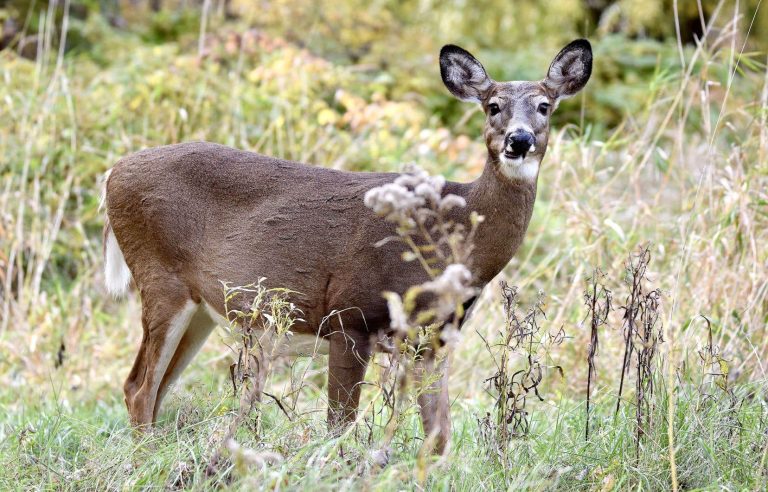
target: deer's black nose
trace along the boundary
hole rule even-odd
[[[520,157],[525,157],[526,153],[535,145],[535,138],[533,134],[525,130],[519,129],[506,135],[505,140],[505,154],[509,157],[515,158]]]

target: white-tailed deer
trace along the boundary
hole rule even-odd
[[[364,373],[373,348],[372,338],[391,329],[384,291],[403,293],[408,287],[425,281],[428,276],[416,262],[402,262],[403,244],[393,242],[377,247],[376,242],[393,234],[393,225],[376,216],[362,201],[367,190],[395,180],[397,173],[346,172],[310,166],[199,141],[150,149],[123,158],[113,167],[106,184],[105,267],[108,290],[117,295],[126,291],[132,277],[142,299],[143,341],[124,388],[125,400],[133,425],[152,425],[168,387],[187,366],[225,312],[222,281],[244,286],[266,276],[268,287],[286,287],[297,293],[292,299],[304,314],[291,331],[327,341],[328,359],[329,426],[342,426],[355,418]],[[593,52],[587,40],[575,40],[564,48],[555,58],[542,81],[494,82],[474,56],[457,46],[445,46],[440,52],[440,71],[446,87],[456,98],[481,104],[486,116],[484,135],[488,154],[483,174],[471,183],[446,183],[444,192],[463,196],[468,206],[456,210],[452,220],[468,224],[470,210],[486,217],[477,230],[470,268],[477,287],[485,286],[508,263],[520,245],[529,223],[536,195],[539,166],[547,148],[550,116],[560,100],[583,89],[591,74]],[[431,393],[419,397],[425,431],[436,439],[436,450],[443,451],[451,433],[445,374]],[[342,314],[322,323],[323,318],[334,310]]]

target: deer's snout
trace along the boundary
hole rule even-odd
[[[506,157],[514,159],[520,157],[524,158],[535,144],[535,136],[529,131],[521,129],[516,129],[506,135],[504,152]]]

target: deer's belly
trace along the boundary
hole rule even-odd
[[[257,339],[266,354],[273,356],[307,356],[312,357],[316,355],[328,355],[329,351],[329,344],[327,339],[319,337],[313,334],[290,332],[284,334],[278,337],[276,333],[262,330],[258,332]],[[215,323],[222,327],[230,327],[232,324],[214,309],[210,307],[207,303],[203,303],[208,314]]]

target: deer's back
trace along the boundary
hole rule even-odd
[[[371,317],[386,316],[386,311],[381,294],[382,290],[401,291],[425,278],[417,265],[403,264],[401,257],[402,247],[395,244],[377,248],[375,242],[394,234],[393,227],[364,206],[364,193],[371,188],[393,180],[397,174],[345,172],[310,166],[238,150],[215,144],[201,142],[174,145],[145,150],[122,159],[113,169],[107,187],[108,214],[112,227],[138,285],[144,280],[159,281],[158,270],[182,277],[192,291],[221,312],[223,300],[221,281],[243,286],[266,276],[268,286],[285,287],[296,291],[300,306],[311,324],[317,325],[319,319],[333,309],[357,307],[369,312]]]

